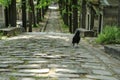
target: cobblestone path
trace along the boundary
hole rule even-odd
[[[76,48],[72,47],[71,42],[72,35],[71,34],[55,33],[57,34],[51,33],[45,33],[36,32],[32,33],[26,33],[22,35],[10,38],[6,39],[8,40],[0,41],[0,80],[119,80],[120,76],[120,62],[114,59],[98,49],[90,46],[83,40],[81,42],[78,48]]]
[[[44,31],[47,32],[62,32],[62,28],[63,24],[60,18],[61,18],[60,15],[60,13],[58,9],[59,8],[58,5],[52,5],[48,8],[50,8],[47,15],[48,16],[47,23],[45,26],[45,27]]]
[[[62,26],[61,28],[62,25],[60,21],[60,16],[59,11],[53,10],[52,9],[49,13],[49,16],[46,27],[45,32],[62,32]]]
[[[72,47],[71,40],[73,35],[68,33],[58,33],[57,30],[59,28],[56,28],[56,31],[50,32],[55,28],[51,28],[51,24],[52,26],[56,26],[52,24],[55,20],[57,24],[57,16],[55,17],[54,15],[54,20],[51,16],[49,20],[49,21],[53,21],[49,22],[48,26],[50,26],[49,29],[46,29],[46,32],[39,32],[25,33],[18,36],[12,37],[5,40],[0,40],[0,80],[120,80],[120,62],[117,60],[104,53],[103,50],[100,49],[96,47],[96,48],[90,45],[85,41],[81,40],[79,47],[77,48]],[[56,12],[53,12],[52,15],[56,14]]]

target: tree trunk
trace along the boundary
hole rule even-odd
[[[32,12],[29,12],[28,16],[29,15],[29,17],[28,17],[29,19],[29,32],[32,32]]]
[[[38,25],[41,20],[41,9],[39,8],[37,8],[37,23]],[[40,0],[37,0],[37,6],[40,2]]]
[[[118,27],[120,27],[120,0],[119,0],[119,4],[118,11]]]
[[[35,0],[31,0],[31,5],[32,13],[33,17],[32,15],[33,19],[33,26],[36,27],[36,22],[35,13],[34,2],[33,1]]]
[[[9,12],[8,9],[9,11],[8,7],[5,7],[5,26],[8,27],[9,25]]]
[[[78,6],[77,1],[79,0],[73,0],[73,7],[74,5],[73,10],[73,32],[75,32],[75,31],[78,27],[78,13],[77,4]]]
[[[32,27],[33,21],[33,17],[32,6],[31,8],[33,0],[29,0],[29,4],[30,8],[28,15],[29,21],[29,32],[32,32]]]
[[[81,23],[81,27],[84,28],[86,27],[86,0],[82,0],[82,11],[81,18],[82,16],[81,20],[82,18]]]
[[[68,0],[65,0],[65,4],[64,2],[65,6],[64,4],[65,9],[66,13],[65,11],[63,18],[64,16],[64,21],[65,25],[69,26],[68,25]]]
[[[9,15],[9,22],[11,23],[9,23],[12,27],[16,27],[16,18],[17,20],[16,11],[16,0],[11,0],[11,4],[9,6],[9,13],[10,17]]]
[[[42,7],[41,10],[42,14],[41,12],[42,18],[43,20],[44,18],[45,10],[43,5]]]
[[[62,2],[63,1],[59,0],[59,3],[60,13],[62,16]]]
[[[26,0],[22,0],[22,23],[25,33],[27,31],[26,20]]]
[[[70,0],[69,5],[69,13],[70,11],[69,18],[69,32],[73,33],[72,32],[73,30],[72,29],[72,12],[71,14],[72,10],[72,2]]]

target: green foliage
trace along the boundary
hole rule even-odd
[[[119,28],[115,36],[116,36],[116,43],[120,43],[120,28]]]
[[[34,28],[37,28],[41,25],[38,24],[36,24],[31,26]]]
[[[73,5],[72,3],[73,1],[72,0],[68,0],[68,2],[65,1],[67,0],[63,0],[62,2],[61,13],[62,11],[62,16],[67,13],[68,15],[72,14],[72,11],[67,10],[69,11],[67,12],[66,8],[72,7],[71,8],[73,9],[74,8],[78,9],[79,12],[81,12],[81,0],[78,0],[78,1],[77,5]],[[66,7],[67,4],[68,7]]]
[[[0,0],[0,5],[2,5],[8,7],[9,4],[11,4],[11,0]]]
[[[44,7],[48,5],[53,1],[51,0],[41,0],[38,5],[35,6],[35,8],[40,8]]]
[[[66,26],[62,20],[62,32],[67,33],[69,32],[69,27],[67,25]]]
[[[120,29],[118,27],[114,26],[106,26],[103,30],[103,32],[99,34],[97,39],[96,40],[97,43],[104,44],[109,44],[116,43],[120,44]]]

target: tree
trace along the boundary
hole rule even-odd
[[[69,7],[68,5],[69,9],[69,31],[71,34],[73,30],[72,29],[72,4],[71,0],[69,0]]]
[[[11,4],[9,6],[9,23],[11,27],[16,27],[16,18],[17,20],[16,11],[16,0],[11,0]]]
[[[22,0],[22,24],[26,33],[27,30],[26,21],[26,0]]]
[[[9,9],[8,5],[12,2],[8,0],[0,0],[0,5],[4,6],[5,8],[4,12],[5,10],[5,26],[8,27],[9,25]]]
[[[78,27],[78,7],[77,9],[78,5],[78,0],[73,0],[73,32],[75,32],[75,31]]]
[[[34,0],[32,0],[31,9],[32,9],[33,21],[33,26],[36,27],[36,22],[35,11]]]
[[[65,13],[64,11],[63,17],[65,25],[69,26],[68,25],[68,0],[65,0],[64,3],[64,7]]]
[[[33,20],[33,12],[32,12],[33,0],[30,0],[28,1],[29,5],[29,11],[28,15],[29,23],[29,32],[32,32],[32,28]]]
[[[40,0],[37,0],[37,24],[40,23],[38,22],[42,20],[41,15],[41,8],[39,7],[38,6],[40,2]]]
[[[9,25],[9,13],[8,15],[9,11],[9,9],[6,5],[5,7],[5,11],[4,9],[5,15],[5,26],[8,27]]]
[[[5,5],[5,22],[6,24],[4,25],[8,26],[11,25],[9,26],[16,27],[16,18],[17,20],[16,11],[16,0],[0,0],[0,5],[1,3],[4,7]]]
[[[120,28],[120,0],[118,0],[119,2],[119,3],[118,6],[119,4],[118,9],[118,25]]]
[[[86,24],[85,26],[86,22],[85,24],[86,20],[86,0],[82,0],[82,7],[81,20],[81,27],[84,28],[85,28]]]

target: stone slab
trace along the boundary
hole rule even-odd
[[[4,64],[0,64],[0,68],[6,68],[10,66],[6,64],[6,65]]]
[[[80,78],[76,79],[70,79],[73,80],[92,80],[94,79],[84,78]]]
[[[110,72],[105,70],[92,70],[94,74],[103,75],[110,75],[108,76],[114,75]]]
[[[19,78],[21,79],[17,79],[20,80],[37,80],[34,78]]]
[[[0,63],[5,64],[21,64],[25,62],[23,61],[0,61]]]
[[[69,78],[58,78],[58,80],[72,80]]]
[[[56,64],[48,64],[48,67],[51,68],[67,68],[68,66],[68,65]]]
[[[48,61],[28,61],[29,64],[37,64],[48,63]]]
[[[90,78],[98,80],[118,80],[118,79],[112,76],[108,76],[96,75],[86,75],[87,78]]]
[[[84,63],[86,64],[81,64],[82,67],[85,68],[97,69],[101,69],[100,70],[102,69],[105,70],[106,68],[106,67],[100,64],[95,63],[97,64],[88,63]]]
[[[61,59],[61,56],[53,55],[55,56],[42,56],[42,58],[51,59]]]
[[[81,69],[75,70],[77,69],[56,69],[56,71],[55,69],[56,73],[65,73],[78,74],[86,74],[89,73],[85,70]]]
[[[120,75],[120,67],[118,68],[113,68],[113,69],[116,73]]]
[[[36,75],[33,73],[28,73],[30,74],[26,73],[21,73],[17,72],[15,73],[8,73],[4,75],[8,76],[12,76],[23,77],[34,77]]]
[[[37,73],[42,74],[49,73],[49,69],[21,69],[23,70],[19,70],[18,72],[25,73]]]
[[[23,64],[25,65],[18,65],[13,68],[18,69],[30,69],[41,68],[41,65],[37,64],[25,64],[27,65]]]
[[[115,57],[120,60],[120,45],[119,44],[117,45],[113,44],[115,45],[106,45],[104,46],[105,52],[113,56],[114,57]]]
[[[9,69],[0,69],[0,72],[11,72],[13,70]]]
[[[48,76],[52,77],[65,78],[76,78],[81,77],[77,74],[68,74],[58,73],[54,73],[56,74],[51,74]]]
[[[0,75],[0,80],[9,80],[9,78],[7,77],[1,77]]]

